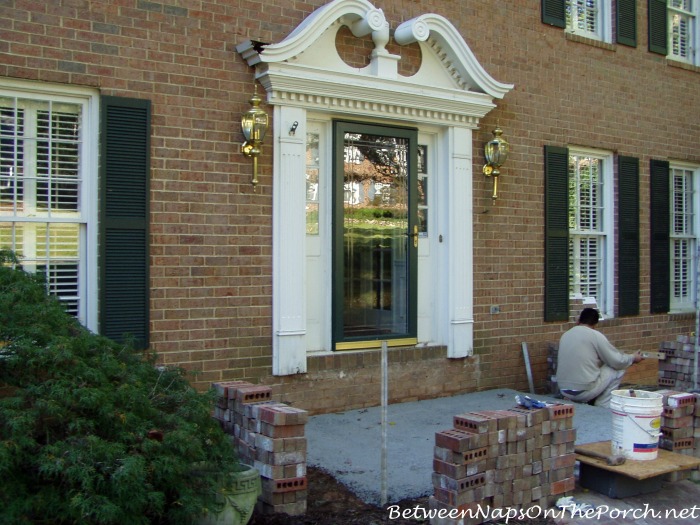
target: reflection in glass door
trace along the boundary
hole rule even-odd
[[[334,149],[334,223],[333,252],[334,285],[333,296],[334,341],[336,349],[377,346],[366,342],[386,340],[395,343],[407,343],[416,336],[416,268],[418,237],[416,186],[417,131],[409,129],[376,126],[336,121]]]

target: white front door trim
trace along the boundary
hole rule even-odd
[[[447,345],[449,357],[466,357],[473,353],[472,133],[481,118],[495,107],[494,98],[503,98],[514,86],[496,81],[484,70],[452,23],[440,15],[426,14],[403,23],[395,30],[394,39],[400,45],[419,43],[423,60],[416,74],[406,78],[398,73],[399,56],[390,54],[385,47],[389,40],[389,26],[382,11],[366,0],[334,0],[314,12],[280,43],[266,45],[247,40],[236,48],[255,70],[255,75],[267,92],[267,102],[274,106],[273,207],[273,374],[280,375],[304,373],[307,369],[306,321],[305,192],[305,154],[306,116],[309,111],[330,116],[377,121],[417,127],[428,125],[442,130],[438,143],[439,191],[436,232],[440,237],[432,274],[436,275],[435,340],[428,343]],[[347,26],[357,38],[371,35],[374,45],[367,68],[353,68],[342,60],[336,49],[336,34],[342,26]]]

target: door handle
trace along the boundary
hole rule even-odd
[[[409,234],[406,234],[413,238],[413,244],[414,248],[418,248],[418,239],[419,235],[418,230],[418,226],[414,225],[413,229],[413,233]]]

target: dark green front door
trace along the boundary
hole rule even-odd
[[[377,342],[386,340],[391,344],[412,343],[416,336],[416,272],[418,238],[416,188],[417,130],[338,121],[334,123],[333,256],[333,340],[335,350],[377,346]]]

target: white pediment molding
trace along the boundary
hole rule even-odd
[[[435,14],[426,14],[401,24],[395,31],[394,38],[398,44],[404,45],[416,42],[426,42],[431,47],[442,62],[444,66],[454,77],[460,86],[467,89],[472,89],[486,93],[495,98],[501,99],[513,88],[513,84],[505,84],[497,81],[485,71],[453,24],[443,16]]]
[[[495,107],[494,98],[503,98],[514,86],[496,81],[481,66],[453,24],[440,15],[426,14],[403,23],[397,28],[394,37],[399,46],[418,42],[422,53],[422,62],[417,72],[409,77],[398,74],[399,56],[390,54],[385,47],[389,40],[389,25],[382,11],[366,0],[333,0],[310,15],[288,36],[279,43],[263,45],[249,41],[237,45],[238,52],[256,70],[256,77],[266,89],[268,104],[302,107],[311,110],[449,125],[476,126],[482,117]],[[342,60],[336,48],[336,34],[342,26],[347,26],[356,37],[371,35],[375,46],[370,57],[370,64],[363,68],[353,68]]]
[[[261,62],[281,62],[297,57],[314,45],[319,36],[340,20],[342,24],[348,26],[355,37],[362,37],[375,32],[386,30],[387,36],[389,27],[382,10],[374,7],[368,0],[335,0],[316,10],[299,25],[294,31],[278,44],[264,45],[263,57],[254,51],[243,54],[246,48],[238,49],[251,66]]]

